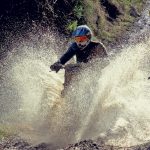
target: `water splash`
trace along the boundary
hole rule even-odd
[[[53,72],[49,72],[49,65],[57,60],[61,53],[61,49],[63,49],[63,42],[60,41],[60,45],[57,44],[58,37],[51,32],[47,32],[42,35],[31,35],[26,42],[23,38],[18,47],[14,47],[12,51],[2,63],[1,72],[1,100],[0,104],[1,120],[5,124],[7,123],[12,126],[17,127],[20,135],[35,142],[49,142],[56,146],[63,146],[70,143],[76,142],[82,139],[92,138],[96,138],[100,137],[109,143],[119,145],[125,145],[127,146],[143,142],[150,139],[150,121],[149,112],[150,101],[149,103],[150,96],[149,92],[150,88],[150,83],[147,79],[150,72],[149,62],[150,58],[150,38],[140,43],[132,45],[132,44],[122,50],[122,53],[118,54],[115,58],[111,59],[109,65],[105,68],[102,66],[106,64],[100,61],[100,62],[83,70],[78,74],[76,79],[71,85],[67,94],[63,99],[61,96],[61,90],[63,89],[64,75],[64,70],[57,74]]]
[[[79,140],[86,138],[97,137],[102,137],[107,140],[112,144],[121,145],[125,145],[125,146],[139,143],[149,139],[150,137],[146,135],[148,135],[150,131],[149,120],[150,122],[149,113],[149,97],[150,95],[148,91],[150,87],[150,83],[147,79],[148,73],[149,68],[145,68],[142,63],[145,60],[150,58],[149,55],[150,51],[149,49],[150,39],[144,44],[137,44],[136,46],[132,46],[124,50],[124,51],[121,55],[117,56],[115,60],[110,62],[110,64],[103,70],[101,75],[98,81],[98,86],[94,93],[92,100],[92,103],[87,114],[83,117],[84,119],[80,129],[76,137]]]
[[[36,36],[29,32],[29,40],[23,39],[19,41],[20,45],[16,47],[10,52],[5,60],[1,64],[1,103],[0,101],[1,110],[0,108],[1,116],[0,121],[9,126],[13,126],[13,127],[18,129],[21,135],[28,137],[39,132],[38,128],[44,127],[47,117],[51,115],[52,109],[60,105],[61,101],[60,95],[63,88],[64,76],[64,70],[57,74],[53,72],[48,72],[50,71],[49,66],[57,60],[63,46],[60,39],[58,44],[55,39],[59,36],[49,31],[48,32],[43,34],[38,32]],[[55,118],[52,116],[50,119]],[[17,40],[13,43],[18,42]],[[31,132],[29,135],[29,131]],[[28,131],[26,130],[31,129]]]

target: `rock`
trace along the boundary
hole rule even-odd
[[[140,17],[140,15],[135,8],[136,7],[131,6],[130,11],[130,15],[134,17]]]
[[[31,145],[26,141],[22,139],[19,137],[11,137],[7,139],[4,139],[4,140],[0,142],[0,150],[51,150],[50,145],[48,144],[42,143],[38,145],[32,146],[34,145]]]

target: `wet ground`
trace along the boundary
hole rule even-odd
[[[105,144],[102,140],[98,139],[97,141],[89,140],[80,141],[80,142],[75,144],[71,144],[64,148],[55,148],[51,145],[49,144],[43,143],[36,145],[31,145],[27,142],[23,140],[18,137],[12,137],[8,139],[6,139],[0,142],[0,150],[57,150],[55,149],[60,150],[150,150],[150,142],[140,145],[129,147],[120,147],[109,145],[105,145]]]

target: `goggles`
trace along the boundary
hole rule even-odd
[[[83,42],[88,41],[88,37],[86,36],[77,36],[79,37],[75,37],[75,42],[80,43],[78,42]]]

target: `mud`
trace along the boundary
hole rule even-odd
[[[54,145],[43,143],[36,145],[32,145],[22,139],[21,139],[18,137],[12,137],[8,139],[3,139],[0,143],[0,150],[149,150],[150,148],[150,142],[144,144],[132,146],[133,147],[121,147],[110,145],[106,145],[103,140],[99,139],[95,140],[97,141],[90,140],[86,140],[78,142],[80,143],[71,144],[64,148],[57,148],[52,146]]]

